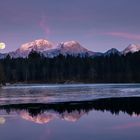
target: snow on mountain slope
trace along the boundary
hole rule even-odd
[[[123,50],[123,54],[132,53],[134,53],[140,51],[140,45],[130,44],[128,47]]]
[[[83,57],[88,56],[92,57],[99,56],[103,56],[101,55],[107,56],[113,54],[125,55],[130,52],[133,53],[139,51],[140,51],[140,45],[137,45],[131,44],[121,52],[120,52],[115,48],[113,48],[104,53],[96,52],[91,51],[83,47],[79,42],[75,41],[71,41],[59,43],[57,46],[55,46],[50,42],[47,40],[41,39],[39,39],[28,43],[22,44],[20,48],[15,51],[5,54],[0,54],[0,59],[1,59],[5,58],[8,54],[12,57],[10,58],[16,58],[20,57],[24,58],[28,57],[28,56],[31,51],[35,51],[39,53],[44,55],[46,57],[52,58],[57,56],[61,54],[65,56],[70,55],[75,56],[79,56]]]
[[[27,43],[22,45],[19,49],[20,52],[27,51],[31,51],[32,50],[41,52],[44,51],[48,50],[53,48],[52,42],[51,44],[49,41],[41,39],[38,40],[36,40],[32,42]]]
[[[67,41],[69,42],[64,42],[63,44],[63,42],[58,45],[57,47],[59,48],[60,52],[60,54],[64,55],[67,56],[65,55],[70,55],[77,56],[78,55],[83,56],[87,55],[90,56],[96,54],[94,52],[90,51],[82,46],[76,41]]]
[[[121,51],[120,53],[116,48],[113,48],[104,53],[104,56],[109,56],[113,54],[116,54],[121,55]]]
[[[74,41],[70,41],[68,42],[60,43],[58,47],[60,48],[62,54],[68,53],[71,54],[83,53],[88,52],[88,50],[82,47],[78,42]]]
[[[60,54],[64,55],[64,56],[68,55],[77,56],[79,55],[83,57],[84,56],[89,55],[87,56],[91,56],[97,54],[93,52],[88,50],[80,45],[81,44],[75,41],[70,41],[62,43],[58,44],[60,45],[54,46],[50,42],[46,40],[41,39],[39,40],[35,40],[35,41],[24,44],[18,49],[14,52],[9,53],[9,55],[13,58],[23,57],[24,58],[28,57],[28,56],[31,51],[35,51],[38,52],[42,54],[46,57],[50,57],[52,58],[59,55]]]
[[[23,57],[23,58],[28,57],[28,56],[31,51],[35,51],[41,53],[42,53],[49,50],[54,49],[54,47],[51,42],[47,41],[48,40],[38,39],[40,40],[35,40],[35,41],[23,44],[21,47],[14,52],[10,52],[9,54],[12,58]]]

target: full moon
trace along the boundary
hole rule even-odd
[[[6,43],[0,42],[0,49],[5,49],[6,44],[5,46],[5,44]]]

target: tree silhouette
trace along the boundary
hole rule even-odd
[[[132,53],[126,54],[128,55],[111,54],[107,56],[102,55],[97,57],[87,57],[89,56],[81,57],[80,55],[75,57],[70,55],[65,56],[61,55],[58,56],[53,58],[47,58],[40,54],[36,52],[32,51],[29,55],[28,58],[18,58],[14,59],[9,56],[8,56],[4,59],[0,59],[0,74],[1,78],[0,79],[1,83],[4,81],[13,83],[14,82],[27,82],[34,83],[32,82],[47,83],[71,83],[75,82],[92,83],[104,83],[102,82],[109,83],[140,82],[140,64],[139,66],[140,58],[140,52]]]

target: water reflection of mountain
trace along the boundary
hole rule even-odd
[[[18,114],[20,115],[22,119],[36,123],[41,124],[49,123],[51,121],[57,119],[59,119],[71,122],[75,122],[79,120],[85,113],[84,111],[79,111],[81,112],[76,111],[70,112],[64,111],[66,112],[61,113],[49,111],[43,113],[35,116],[30,115],[29,112],[25,111],[22,111]]]
[[[43,123],[47,123],[57,118],[68,121],[72,121],[74,122],[78,120],[84,115],[90,111],[92,110],[103,111],[109,111],[113,114],[118,114],[121,112],[123,112],[128,114],[131,116],[134,114],[139,115],[140,113],[140,97],[125,97],[121,98],[116,98],[100,99],[92,101],[76,102],[69,102],[50,104],[24,104],[6,105],[0,106],[0,110],[6,110],[7,113],[14,111],[18,112],[21,117],[26,120],[42,124]]]

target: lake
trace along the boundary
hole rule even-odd
[[[3,140],[28,140],[26,139],[35,140],[91,140],[112,140],[125,139],[130,140],[134,139],[138,140],[140,136],[139,130],[140,128],[140,84],[84,84],[62,85],[47,85],[34,84],[30,85],[16,85],[4,87],[0,89],[0,131],[1,135],[0,138]]]

